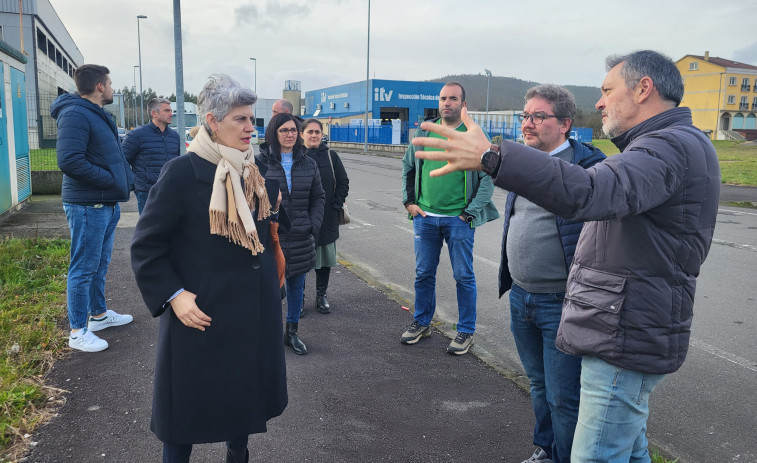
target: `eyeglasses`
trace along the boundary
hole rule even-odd
[[[295,134],[297,133],[297,129],[295,128],[290,128],[288,129],[284,128],[278,130],[278,133],[283,135],[290,134]]]
[[[530,118],[532,123],[536,125],[543,123],[544,119],[549,118],[558,118],[560,117],[555,115],[551,115],[542,112],[530,114],[526,113],[518,114],[518,120],[522,123]]]

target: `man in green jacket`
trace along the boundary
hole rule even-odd
[[[413,222],[416,265],[414,321],[400,339],[403,344],[411,345],[430,335],[430,323],[435,311],[435,290],[436,274],[443,242],[447,243],[454,277],[456,281],[459,318],[457,325],[458,334],[447,349],[450,354],[460,355],[467,353],[472,343],[475,330],[477,289],[473,267],[473,248],[475,228],[500,216],[491,200],[494,188],[491,178],[479,171],[463,171],[443,177],[430,177],[429,173],[447,162],[425,161],[415,158],[415,152],[418,148],[410,144],[403,159],[403,202]],[[461,131],[467,131],[461,119],[462,108],[466,105],[464,88],[458,82],[448,82],[441,89],[439,99],[440,118],[436,119],[435,123]],[[436,136],[428,131],[417,129],[415,136]]]

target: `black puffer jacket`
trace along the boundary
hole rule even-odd
[[[267,166],[266,178],[278,180],[281,187],[282,197],[281,207],[284,207],[291,224],[288,232],[279,234],[281,246],[286,260],[286,276],[290,277],[305,273],[315,266],[315,239],[321,228],[324,210],[324,193],[321,183],[321,178],[315,161],[305,155],[304,150],[294,154],[291,176],[292,180],[292,189],[291,194],[287,187],[286,175],[281,164],[280,154],[271,153],[269,145],[265,144],[260,147],[259,161]]]
[[[124,139],[122,145],[127,162],[131,165],[135,178],[135,190],[139,192],[148,192],[156,182],[164,164],[180,154],[180,139],[178,133],[169,127],[162,132],[152,121],[129,132]]]
[[[568,280],[562,317],[555,345],[568,354],[596,356],[610,364],[643,373],[662,374],[674,372],[682,365],[688,351],[697,276],[710,248],[716,222],[720,185],[718,158],[711,142],[693,126],[690,109],[681,107],[669,110],[650,118],[613,140],[622,152],[585,170],[521,145],[505,142],[502,146],[502,161],[494,180],[496,185],[519,194],[553,213],[570,219],[587,221],[580,236]]]
[[[328,149],[326,144],[322,143],[318,148],[306,150],[306,154],[317,162],[322,184],[325,194],[325,204],[323,222],[320,232],[317,236],[317,246],[331,244],[339,238],[339,219],[338,212],[343,206],[349,191],[349,180],[341,160],[336,152]],[[333,173],[329,158],[329,154],[333,165]]]

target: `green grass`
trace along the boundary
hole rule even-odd
[[[65,346],[66,333],[58,327],[58,322],[66,315],[66,276],[69,260],[69,241],[60,239],[54,240],[35,238],[31,239],[0,239],[0,405],[0,460],[11,452],[20,441],[19,437],[34,430],[43,418],[41,410],[50,396],[50,389],[44,386],[42,380],[52,365],[52,361]]]
[[[722,183],[734,185],[757,186],[757,145],[747,145],[742,142],[730,141],[712,141],[717,152],[721,170],[721,177]],[[617,154],[618,150],[609,139],[595,139],[591,143],[609,156]]]
[[[653,448],[650,452],[651,462],[654,463],[677,463],[678,461],[678,457],[674,460],[669,460],[664,457],[660,454],[659,450]]]
[[[57,156],[55,148],[49,148],[47,149],[34,149],[30,150],[30,167],[32,171],[59,170],[57,163]]]

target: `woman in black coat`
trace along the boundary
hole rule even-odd
[[[289,219],[290,225],[289,230],[279,231],[280,244],[286,260],[287,314],[284,344],[291,347],[296,354],[302,355],[307,354],[307,348],[298,336],[298,325],[303,302],[303,295],[306,273],[315,266],[315,238],[320,232],[324,211],[324,193],[318,168],[314,160],[306,156],[300,140],[298,122],[294,115],[281,113],[273,117],[266,130],[266,143],[261,146],[258,160],[267,167],[266,178],[278,181],[281,187],[282,199],[281,205]]]
[[[281,329],[281,305],[276,264],[270,248],[269,222],[278,209],[279,183],[263,179],[255,164],[250,138],[254,129],[252,107],[258,97],[225,75],[213,75],[197,97],[201,123],[186,155],[169,161],[151,190],[135,232],[131,249],[133,270],[143,298],[152,315],[160,318],[155,375],[151,429],[163,443],[163,462],[188,462],[194,443],[227,441],[227,462],[245,462],[249,457],[247,446],[248,434],[266,432],[266,421],[282,413],[287,404],[285,365]]]
[[[336,266],[336,241],[339,237],[339,212],[343,207],[349,191],[349,180],[341,160],[336,152],[329,149],[323,140],[322,123],[316,119],[309,119],[304,122],[301,134],[306,150],[306,154],[315,160],[318,166],[325,195],[325,204],[323,222],[317,239],[315,271],[316,275],[316,307],[319,312],[325,314],[330,313],[331,308],[326,297],[331,267]]]

